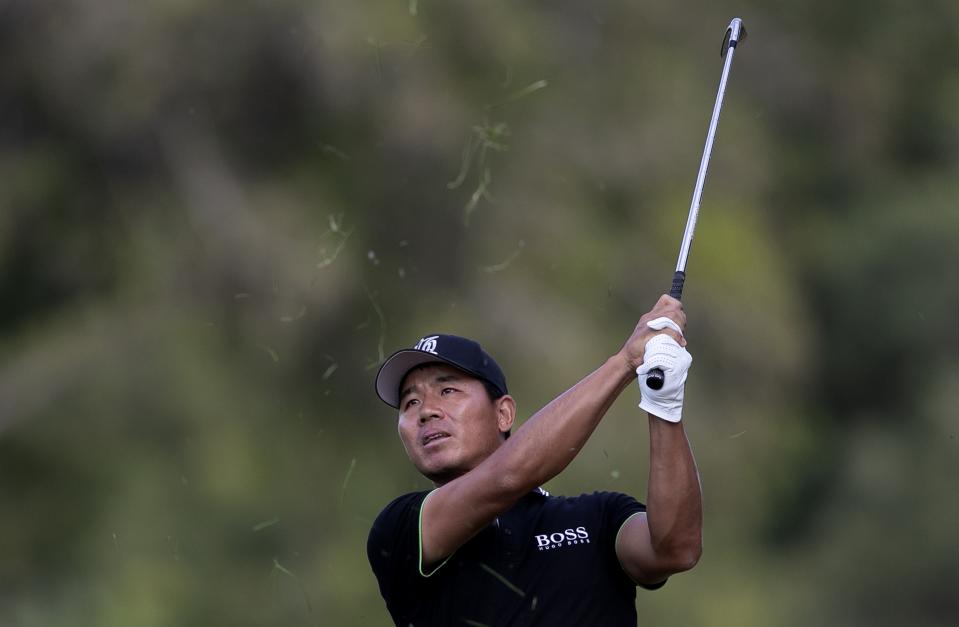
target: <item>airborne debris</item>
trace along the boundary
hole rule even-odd
[[[305,602],[309,613],[312,614],[312,605],[306,589],[298,577],[291,571],[280,564],[275,557],[273,560],[273,568],[271,571],[271,575],[275,575],[276,572],[280,572],[292,578],[296,583],[304,597]]]
[[[338,364],[334,362],[334,363],[329,366],[324,372],[321,378],[324,380],[328,379],[338,368]]]
[[[504,585],[522,598],[526,598],[526,593],[495,570],[484,563],[479,563],[481,568],[495,577]]]
[[[367,289],[367,295],[376,314],[380,323],[380,333],[377,348],[377,358],[375,362],[367,365],[366,370],[371,370],[379,366],[385,359],[384,348],[386,332],[386,320],[382,310],[377,302],[375,293],[371,292]]]
[[[471,214],[475,211],[480,200],[485,199],[491,202],[495,202],[490,190],[492,183],[492,175],[488,157],[490,151],[503,152],[510,150],[507,140],[511,133],[508,124],[504,122],[492,122],[487,118],[482,124],[473,126],[472,132],[468,137],[462,152],[460,171],[456,178],[447,184],[448,189],[456,189],[464,183],[474,166],[477,177],[477,184],[463,210],[464,225],[469,226]],[[510,94],[502,102],[486,105],[487,112],[528,96],[548,86],[548,81],[540,79]],[[511,82],[511,71],[509,67],[504,87]]]
[[[335,261],[342,251],[346,243],[353,231],[352,229],[344,231],[342,227],[342,215],[331,215],[328,216],[330,228],[321,235],[318,250],[318,254],[321,258],[316,267],[320,269],[330,266]],[[332,252],[329,252],[329,246],[333,246]]]
[[[460,174],[457,179],[447,184],[449,189],[456,189],[464,182],[475,154],[477,159],[478,167],[484,167],[488,150],[503,152],[510,150],[506,140],[511,134],[509,127],[505,122],[493,123],[485,121],[480,125],[474,125],[463,151],[463,161]]]
[[[506,99],[499,103],[490,105],[487,105],[487,109],[492,109],[515,101],[525,97],[548,86],[548,81],[544,79],[541,79],[530,84],[510,94]]]
[[[264,529],[274,526],[280,522],[280,518],[275,516],[273,518],[266,520],[256,524],[252,528],[252,532],[258,532]]]
[[[353,472],[355,468],[357,459],[354,457],[351,461],[342,485],[340,501],[340,504],[342,504],[344,500],[346,490],[350,479]]]
[[[482,266],[480,269],[485,272],[490,273],[498,272],[504,270],[516,260],[520,255],[525,245],[525,241],[519,240],[517,249],[501,263],[488,266]]]
[[[447,189],[457,189],[464,183],[473,167],[475,159],[478,183],[464,209],[464,225],[469,226],[470,216],[475,209],[480,199],[484,198],[493,203],[494,200],[489,190],[492,183],[492,176],[490,168],[487,162],[487,155],[490,150],[499,152],[508,151],[509,147],[506,141],[510,134],[509,126],[504,122],[492,123],[485,121],[480,125],[474,126],[462,152],[462,160],[460,172],[456,178],[447,184]]]
[[[470,218],[480,199],[485,199],[491,202],[495,202],[489,191],[489,187],[492,181],[489,168],[483,168],[483,177],[472,194],[470,199],[464,207],[464,212],[463,216],[464,226],[469,226]]]
[[[271,347],[263,344],[258,344],[257,346],[269,354],[274,363],[278,363],[280,359],[277,351]]]
[[[300,309],[295,316],[282,316],[280,319],[281,322],[286,323],[290,323],[300,319],[304,317],[306,313],[307,309],[305,305],[302,305]]]
[[[322,152],[325,154],[333,156],[343,161],[350,161],[351,157],[346,153],[329,144],[323,144],[321,148]]]

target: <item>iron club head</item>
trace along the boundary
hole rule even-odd
[[[733,18],[729,25],[725,34],[721,49],[721,56],[724,57],[730,47],[736,47],[740,42],[744,42],[747,36],[747,32],[740,18]]]

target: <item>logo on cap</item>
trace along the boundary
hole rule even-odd
[[[413,348],[419,350],[433,354],[436,354],[438,335],[421,338]]]

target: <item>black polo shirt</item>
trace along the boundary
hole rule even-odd
[[[602,491],[577,497],[554,497],[539,489],[521,498],[512,508],[456,551],[448,560],[424,573],[420,564],[420,509],[429,492],[410,493],[393,501],[378,516],[368,537],[368,557],[391,616],[398,627],[417,627],[463,625],[504,626],[572,626],[635,627],[638,621],[635,606],[635,585],[621,568],[615,553],[615,538],[622,525],[633,514],[645,511],[645,506],[627,495]]]

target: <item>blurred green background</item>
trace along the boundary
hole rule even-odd
[[[636,600],[642,625],[953,625],[959,615],[959,510],[957,446],[959,282],[952,278],[959,238],[959,4],[951,0],[706,2],[173,0],[5,0],[0,12],[0,624],[21,626],[390,625],[365,558],[370,521],[393,496],[429,485],[410,466],[395,434],[395,415],[372,394],[372,376],[384,356],[431,331],[475,336],[502,363],[523,419],[612,354],[669,283],[721,68],[720,41],[731,16],[742,16],[750,38],[736,55],[690,262],[685,301],[693,366],[686,393],[686,423],[702,474],[706,504],[705,554],[697,569]],[[556,493],[615,489],[645,496],[647,431],[633,388],[622,397],[572,466],[547,487]]]

